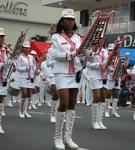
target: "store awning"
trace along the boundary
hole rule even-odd
[[[121,48],[120,53],[121,58],[122,57],[126,56],[127,53],[129,53],[129,65],[135,65],[135,48]]]

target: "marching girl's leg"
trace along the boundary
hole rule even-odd
[[[75,109],[76,99],[78,91],[78,89],[70,89],[69,92],[69,96],[70,94],[69,98],[68,105],[66,113],[66,119],[65,130],[64,141],[65,139],[65,144],[68,148],[75,149],[79,148],[79,147],[72,139],[72,134],[74,123],[75,116],[76,112]]]
[[[56,88],[56,86],[57,85],[53,84],[51,86],[52,97],[51,106],[51,110],[50,121],[52,122],[56,122],[56,117],[55,119],[56,115],[57,109],[59,101],[58,100],[58,92]]]
[[[113,93],[112,104],[112,115],[115,117],[120,117],[120,116],[117,111],[118,107],[118,99],[119,93],[119,89],[113,89]]]
[[[11,98],[12,98],[10,94],[8,93],[10,92],[7,92],[7,96],[5,98],[5,106],[12,107],[13,107],[12,101]]]
[[[19,110],[19,117],[21,118],[25,118],[24,112],[25,106],[25,98],[27,94],[27,89],[25,88],[21,88],[21,96]]]
[[[44,104],[45,100],[46,93],[45,93],[47,88],[45,87],[47,86],[46,81],[45,82],[42,78],[40,82],[40,85],[39,89],[40,87],[39,93],[40,91],[39,95],[40,93],[40,104],[37,105],[41,106],[42,104],[43,102]]]
[[[101,129],[107,129],[107,128],[105,125],[104,127],[103,120],[105,108],[105,103],[106,93],[106,89],[104,88],[102,88],[100,89],[101,93],[101,99],[99,103],[98,102],[99,107],[98,110],[99,108],[98,112],[99,114],[98,115],[99,117],[98,120],[99,118],[98,123]]]
[[[32,93],[31,98],[29,109],[37,109],[36,104],[35,106],[36,96],[36,89],[34,89],[36,88],[32,89]]]
[[[60,98],[60,104],[58,108],[58,110],[56,114],[56,117],[55,130],[54,140],[55,148],[58,149],[64,150],[65,148],[65,146],[63,140],[63,131],[64,121],[66,113],[66,108],[68,103],[69,93],[68,95],[68,90],[64,89],[66,90],[61,89],[63,90],[58,90]],[[66,93],[66,98],[65,96]]]
[[[92,123],[93,129],[101,129],[101,128],[98,122],[99,120],[99,107],[98,103],[99,99],[101,96],[100,97],[101,92],[100,94],[100,89],[94,89],[92,90],[93,94],[93,101],[91,107],[91,118],[92,116],[91,120],[92,118]]]
[[[4,97],[0,95],[0,134],[4,134],[4,131],[2,127],[2,115],[3,103]]]
[[[25,99],[24,113],[25,117],[27,118],[31,118],[32,117],[28,112],[29,105],[31,100],[31,96],[32,90],[31,88],[27,88],[27,95]]]
[[[55,133],[54,140],[55,144],[55,148],[58,149],[65,149],[65,146],[66,145],[68,148],[75,149],[79,148],[79,146],[75,143],[73,142],[72,137],[72,132],[74,123],[75,113],[75,106],[76,100],[78,89],[71,90],[65,89],[61,89],[60,91],[59,89],[60,103],[56,116]],[[62,137],[63,133],[63,128],[65,116],[66,116],[65,133],[64,137],[64,141],[63,141]],[[64,142],[66,144],[64,145]],[[69,96],[70,93],[70,98]]]
[[[91,105],[91,104],[93,100],[93,94],[89,84],[89,82],[87,82],[86,85],[86,104],[87,106]]]
[[[110,117],[110,105],[112,93],[112,89],[107,89],[106,93],[107,91],[107,96],[105,100],[105,117]]]

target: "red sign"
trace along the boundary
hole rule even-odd
[[[48,52],[48,47],[49,49],[52,43],[50,42],[41,42],[33,41],[32,43],[31,41],[31,46],[30,51],[33,50],[37,52],[38,59],[39,58],[43,56],[43,54],[44,54]]]

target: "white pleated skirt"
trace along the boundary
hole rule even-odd
[[[19,88],[29,88],[33,89],[35,85],[35,84],[31,82],[32,81],[24,78],[20,78],[19,83]]]
[[[53,85],[56,84],[55,80],[55,76],[51,76],[53,77],[49,77],[49,85]]]
[[[74,88],[78,88],[78,83],[76,83],[75,76],[76,75],[68,75],[58,74],[55,76],[56,88],[59,89],[65,89]]]
[[[113,89],[115,82],[114,80],[107,80],[106,84],[104,86],[105,88],[109,90],[109,89]]]
[[[103,80],[101,79],[96,79],[90,78],[89,83],[90,81],[90,88],[93,89],[99,89],[103,87]]]
[[[6,96],[7,94],[7,90],[8,86],[3,87],[1,82],[0,84],[0,95],[2,96]]]

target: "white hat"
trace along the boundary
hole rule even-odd
[[[30,48],[30,42],[28,41],[24,41],[22,46],[28,48]]]
[[[60,18],[71,18],[75,19],[75,13],[73,9],[64,9],[61,14]]]
[[[115,44],[114,46],[114,44],[109,44],[108,47],[108,49],[114,49]]]
[[[37,55],[37,52],[35,50],[31,50],[30,54]]]
[[[0,35],[5,35],[5,31],[4,28],[0,28]]]

